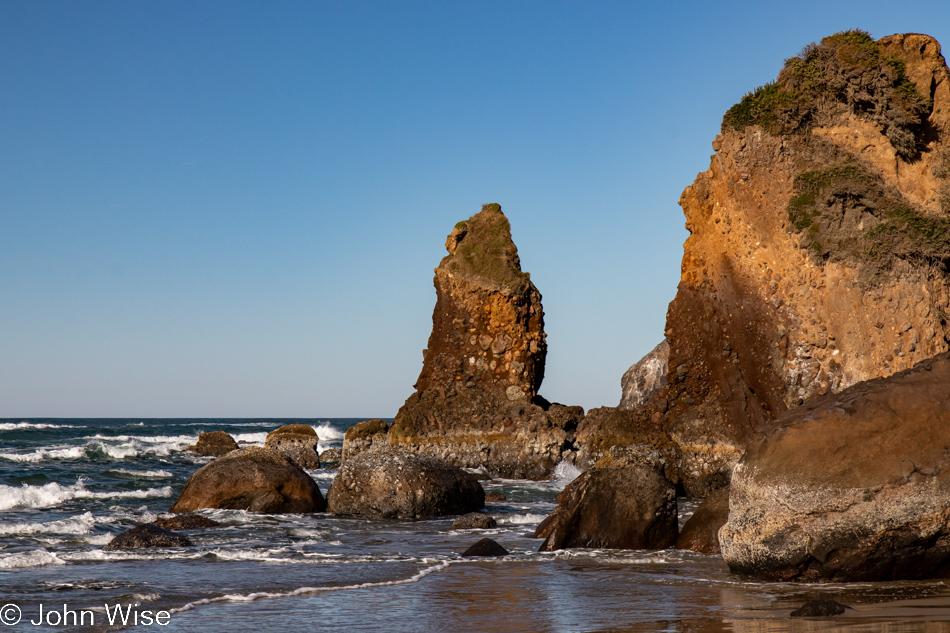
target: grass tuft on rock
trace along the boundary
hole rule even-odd
[[[520,259],[511,237],[510,224],[499,204],[484,204],[481,211],[467,220],[456,224],[456,228],[463,228],[467,231],[460,241],[454,253],[445,257],[439,265],[454,273],[482,278],[488,282],[519,291],[524,288],[529,276],[520,269]]]

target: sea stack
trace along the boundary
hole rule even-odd
[[[478,214],[456,224],[446,241],[447,254],[435,270],[436,305],[433,314],[433,327],[415,390],[398,412],[388,436],[392,445],[429,454],[463,467],[485,467],[492,475],[535,478],[547,476],[573,440],[573,430],[583,413],[580,408],[551,405],[538,396],[547,348],[541,295],[521,266],[516,246],[512,241],[509,221],[498,204],[486,204]]]
[[[709,165],[682,194],[680,201],[690,234],[685,243],[678,293],[668,309],[665,335],[670,345],[667,386],[637,411],[595,418],[583,424],[579,438],[598,450],[618,441],[634,442],[645,433],[662,430],[679,456],[675,474],[690,495],[701,496],[726,483],[751,437],[771,419],[820,395],[839,392],[859,382],[893,374],[949,349],[950,290],[950,75],[936,39],[920,34],[893,35],[876,41],[862,31],[846,31],[825,38],[787,61],[777,80],[748,94],[725,114]]]

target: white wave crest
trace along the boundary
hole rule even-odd
[[[371,582],[342,586],[302,587],[288,592],[259,592],[247,594],[229,594],[222,596],[194,601],[177,608],[171,609],[171,613],[177,613],[192,610],[199,606],[222,602],[251,602],[261,599],[280,598],[334,591],[403,585],[417,582],[430,574],[447,568],[451,563],[450,561],[441,561],[434,565],[424,568],[409,578],[391,581]],[[432,562],[428,559],[424,559],[423,563]]]
[[[320,441],[330,441],[343,439],[345,433],[330,425],[330,423],[323,423],[314,429]]]
[[[0,423],[0,431],[21,430],[27,429],[74,428],[87,428],[84,426],[80,426],[64,424],[34,423],[24,421],[17,423]]]
[[[570,463],[561,461],[557,464],[552,475],[552,479],[565,485],[571,482],[579,476],[583,472],[574,465]]]
[[[43,566],[50,565],[64,565],[66,563],[54,554],[44,549],[27,552],[20,552],[0,557],[0,569],[12,569]]]
[[[141,490],[110,492],[96,492],[88,490],[81,478],[76,484],[65,486],[55,482],[39,486],[27,485],[17,486],[0,485],[0,510],[6,510],[14,508],[39,508],[52,507],[76,499],[105,499],[170,497],[172,493],[171,486]]]
[[[106,471],[107,474],[116,474],[129,477],[138,478],[152,478],[157,479],[166,478],[170,478],[174,476],[171,472],[164,470],[155,470],[139,471],[123,469],[114,469]]]
[[[234,435],[233,437],[236,442],[245,442],[254,445],[263,446],[268,432],[256,432],[254,433],[243,433]]]
[[[526,525],[539,523],[545,519],[546,515],[530,513],[523,514],[492,515],[496,517],[498,523],[504,525]]]
[[[0,535],[59,534],[89,534],[96,523],[90,511],[76,517],[44,523],[6,523],[0,524]]]

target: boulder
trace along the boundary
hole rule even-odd
[[[437,298],[432,319],[432,329],[415,391],[398,411],[388,437],[391,445],[437,457],[463,468],[483,467],[492,476],[538,479],[548,477],[564,451],[570,448],[574,429],[583,415],[582,408],[551,404],[539,396],[547,348],[541,295],[522,268],[508,220],[498,204],[487,204],[476,214],[455,226],[445,243],[448,253],[435,270],[434,282]]]
[[[400,451],[361,452],[343,462],[328,492],[329,512],[340,515],[394,519],[417,519],[467,513],[484,508],[484,492],[478,481],[469,473],[432,457]]]
[[[614,446],[593,467],[580,475],[557,496],[558,506],[537,528],[535,538],[545,538],[539,552],[578,547],[629,549],[662,549],[674,545],[677,537],[677,510],[675,488],[662,474],[663,464],[657,453],[640,447],[624,447]]]
[[[471,546],[460,555],[466,557],[492,557],[505,556],[509,554],[508,550],[490,538],[483,538]]]
[[[390,425],[381,419],[369,419],[348,428],[344,435],[344,441],[341,454],[341,462],[349,458],[365,451],[385,450],[390,447],[389,436]]]
[[[203,456],[208,456],[219,457],[239,448],[237,442],[227,433],[223,431],[211,431],[213,432],[200,433],[197,444],[187,448]]]
[[[880,581],[948,577],[950,570],[950,378],[950,354],[942,354],[896,375],[860,383],[838,394],[820,397],[782,416],[752,441],[732,476],[728,521],[719,534],[724,559],[732,571],[765,580],[830,581]]]
[[[287,458],[294,464],[303,469],[313,469],[320,468],[320,460],[318,450],[318,443],[319,439],[315,431],[310,426],[302,424],[291,424],[282,426],[268,434],[265,441],[265,447]]]
[[[204,508],[236,509],[264,513],[303,513],[320,512],[326,509],[326,503],[317,485],[309,475],[286,458],[274,452],[263,448],[252,447],[233,451],[202,467],[190,477],[180,495],[170,511],[174,513],[185,513]]]
[[[168,530],[185,530],[200,529],[212,527],[218,527],[222,525],[220,522],[198,515],[192,514],[184,514],[170,517],[160,518],[156,519],[153,524]]]
[[[320,453],[319,457],[322,467],[328,468],[338,465],[342,460],[342,450],[339,448],[328,448]]]
[[[489,529],[497,526],[497,522],[490,515],[480,512],[473,512],[461,516],[454,520],[450,529],[456,530],[477,529]]]
[[[705,498],[696,511],[687,521],[683,527],[676,543],[676,548],[710,554],[717,554],[721,552],[718,535],[721,527],[727,522],[729,513],[729,487],[715,491]]]
[[[506,496],[500,493],[494,492],[487,492],[485,495],[485,502],[502,502],[507,500]]]
[[[157,547],[186,547],[193,546],[192,542],[185,536],[152,524],[143,524],[118,535],[102,548],[108,550],[135,549]]]
[[[622,394],[618,409],[634,409],[644,404],[660,392],[667,382],[668,361],[670,346],[665,338],[649,353],[627,370],[621,380]]]

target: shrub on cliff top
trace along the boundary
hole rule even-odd
[[[452,272],[476,276],[504,286],[508,286],[517,291],[521,289],[527,280],[527,275],[521,271],[517,249],[512,241],[509,222],[498,204],[487,204],[482,206],[482,211],[465,221],[456,224],[456,228],[465,228],[466,232],[458,244],[455,253],[444,258],[440,266],[447,266]]]
[[[749,125],[758,124],[772,135],[800,133],[812,125],[825,125],[842,115],[852,113],[869,119],[879,124],[899,155],[907,160],[918,153],[920,125],[930,106],[907,76],[904,63],[898,57],[886,55],[866,31],[848,30],[824,38],[805,47],[800,54],[787,60],[777,80],[748,94],[725,114],[721,128],[740,130]]]

